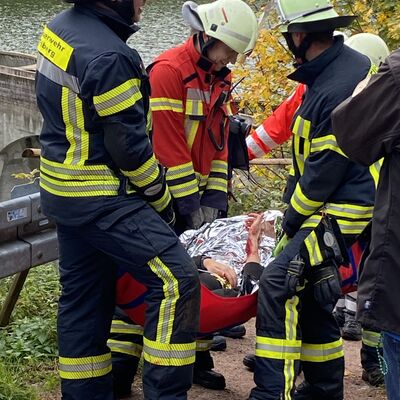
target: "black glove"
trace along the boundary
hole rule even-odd
[[[293,297],[297,292],[299,288],[304,285],[304,281],[303,277],[304,273],[304,268],[305,264],[302,258],[298,254],[289,264],[286,277],[285,284],[287,289],[288,297],[289,298]]]
[[[264,269],[259,263],[254,262],[246,263],[243,269],[243,275],[240,292],[241,295],[251,294],[255,285],[259,282],[262,273]]]
[[[317,266],[311,268],[310,275],[310,281],[312,282],[314,291],[314,297],[320,307],[328,311],[332,311],[337,301],[342,294],[341,285],[341,280],[338,268],[335,262],[332,260]]]

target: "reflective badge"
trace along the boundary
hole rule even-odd
[[[332,248],[333,247],[335,243],[335,239],[332,233],[328,232],[325,232],[323,238],[325,245]]]

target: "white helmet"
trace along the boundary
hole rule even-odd
[[[243,0],[217,0],[207,4],[198,5],[192,1],[187,1],[183,4],[182,13],[184,21],[193,29],[199,31],[203,31],[209,36],[221,41],[233,50],[240,54],[249,54],[254,48],[258,34],[258,25],[256,17],[254,13],[248,5]]]
[[[377,35],[370,33],[360,33],[352,36],[347,40],[345,42],[346,45],[370,58],[371,62],[376,66],[379,67],[380,65],[390,53],[389,49],[383,39]]]

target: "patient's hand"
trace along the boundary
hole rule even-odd
[[[225,264],[216,261],[210,258],[206,258],[208,259],[204,259],[203,264],[205,268],[206,268],[208,272],[213,273],[228,281],[230,284],[232,288],[238,287],[237,286],[237,279],[236,272],[229,266]]]
[[[260,262],[259,251],[259,242],[263,232],[263,215],[261,214],[252,213],[248,215],[248,218],[245,222],[246,229],[248,230],[248,239],[246,244],[246,248],[247,258],[246,262]]]

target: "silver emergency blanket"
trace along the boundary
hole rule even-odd
[[[245,221],[249,218],[247,215],[242,215],[228,218],[215,220],[213,223],[203,225],[199,230],[189,230],[180,235],[180,240],[188,252],[190,256],[205,255],[230,266],[235,270],[238,278],[239,287],[241,285],[242,277],[242,272],[246,259],[246,246],[248,235],[245,225]],[[272,253],[275,246],[275,238],[263,235],[259,244],[259,250],[261,261],[261,265],[266,267],[273,258]],[[275,210],[269,210],[264,212],[264,221],[275,222],[282,217],[282,212]],[[254,291],[258,288],[254,286]]]

